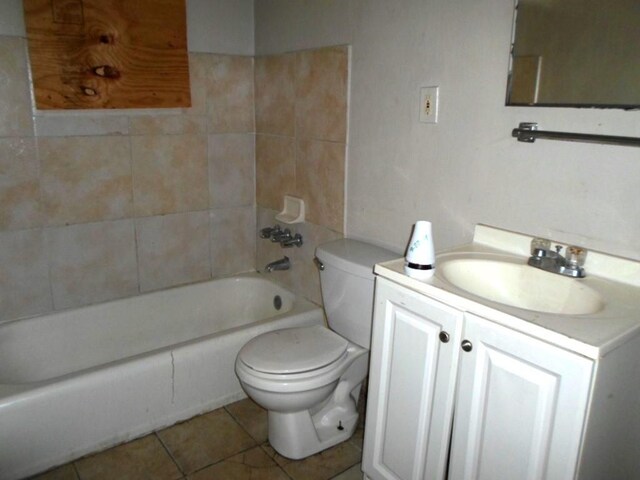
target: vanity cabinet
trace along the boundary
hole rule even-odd
[[[363,467],[366,476],[373,480],[456,480],[541,479],[568,480],[576,477],[594,369],[594,361],[475,315],[455,308],[428,296],[379,277],[376,287]]]

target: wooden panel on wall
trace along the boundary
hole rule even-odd
[[[189,107],[190,100],[185,0],[23,0],[36,104],[38,109],[148,108]]]

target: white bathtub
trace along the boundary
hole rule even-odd
[[[0,480],[22,478],[97,450],[111,446],[245,397],[234,373],[234,363],[238,350],[251,338],[269,330],[324,323],[322,310],[256,274],[248,274],[148,294],[58,313],[0,324]],[[280,311],[273,306],[276,295],[282,299]]]

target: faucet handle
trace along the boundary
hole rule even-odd
[[[291,238],[291,233],[290,229],[287,228],[281,231],[278,227],[278,231],[272,232],[271,238],[271,242],[275,243],[282,242]]]
[[[547,252],[551,249],[551,244],[550,240],[538,237],[532,239],[531,244],[531,254],[535,256],[541,257],[546,256]]]
[[[294,246],[299,247],[303,246],[303,238],[301,234],[300,233],[296,233],[293,237],[285,238],[280,241],[281,247],[286,248],[290,248]]]
[[[281,228],[277,223],[274,227],[266,227],[261,229],[260,232],[260,237],[264,239],[267,239],[276,234],[280,232]]]
[[[572,267],[576,267],[583,266],[586,260],[587,250],[581,247],[573,246],[568,246],[566,250],[566,256],[565,254],[567,264]]]

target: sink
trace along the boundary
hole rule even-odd
[[[544,271],[530,266],[518,259],[509,257],[500,259],[466,258],[438,259],[436,273],[440,279],[476,296],[495,302],[523,309],[547,313],[575,315],[596,313],[604,307],[604,302],[600,294],[592,288],[584,284],[584,280],[571,278]]]

